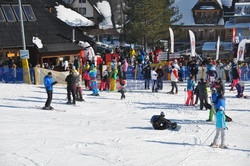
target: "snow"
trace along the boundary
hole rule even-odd
[[[68,8],[66,8],[62,5],[57,5],[59,6],[55,6],[55,7],[57,11],[57,17],[64,22],[69,25],[74,27],[89,26],[93,26],[94,24],[95,23],[90,20],[89,20],[80,14]]]
[[[84,91],[85,102],[77,102],[77,106],[66,105],[66,85],[58,85],[54,87],[52,105],[58,110],[52,111],[41,110],[46,100],[46,93],[43,86],[20,84],[14,84],[0,83],[0,165],[8,166],[31,165],[63,166],[70,165],[78,166],[85,165],[119,166],[126,165],[143,165],[196,166],[226,165],[229,166],[245,166],[249,165],[250,159],[250,129],[249,120],[250,116],[249,99],[238,99],[234,97],[236,92],[230,92],[227,83],[226,90],[226,111],[227,115],[233,118],[233,122],[228,123],[229,130],[226,131],[226,144],[231,148],[226,150],[207,147],[212,141],[215,134],[209,135],[214,131],[215,127],[213,123],[204,121],[208,118],[208,111],[202,111],[195,107],[187,107],[183,105],[185,96],[184,91],[187,83],[179,83],[179,95],[167,95],[166,92],[170,90],[170,81],[164,84],[164,90],[157,93],[153,93],[149,90],[145,90],[138,88],[131,91],[132,87],[128,87],[125,100],[120,100],[120,93],[116,92],[100,92],[100,97],[88,96],[93,92],[89,91]],[[162,110],[168,119],[182,126],[178,132],[176,131],[165,130],[161,131],[153,130],[149,121],[152,116],[160,113]],[[250,95],[249,82],[247,82],[246,95]],[[139,81],[133,81],[135,85],[143,83]]]
[[[232,6],[233,0],[219,0],[222,2],[223,6],[227,6],[229,8]]]
[[[205,10],[211,10],[216,9],[212,6],[201,6],[200,9]]]
[[[234,28],[249,28],[250,31],[250,23],[249,22],[245,23],[233,23],[229,21],[226,21],[225,28],[229,29]]]
[[[108,1],[104,1],[100,2],[97,2],[97,6],[96,7],[100,13],[104,16],[104,18],[103,22],[99,23],[99,28],[102,29],[108,29],[113,28],[113,25],[111,20],[112,12],[111,14],[111,9],[110,5]]]
[[[39,49],[43,48],[43,45],[41,39],[37,38],[39,37],[34,37],[33,35],[32,41]]]

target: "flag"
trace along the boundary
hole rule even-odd
[[[195,56],[195,37],[194,33],[190,30],[189,31],[190,40],[191,46],[191,55],[192,57]]]
[[[219,58],[219,54],[220,46],[220,36],[218,36],[217,46],[216,53],[216,60],[220,59]]]
[[[174,35],[173,30],[169,27],[170,36],[171,46],[170,53],[174,53]]]
[[[246,42],[249,40],[245,39],[244,39],[239,43],[237,53],[237,61],[244,61],[244,57]]]

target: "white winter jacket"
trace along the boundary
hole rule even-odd
[[[158,75],[155,70],[151,70],[151,79],[153,80],[157,80],[157,77]]]

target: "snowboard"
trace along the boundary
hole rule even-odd
[[[232,118],[228,117],[230,116],[225,115],[226,119],[226,122],[231,122],[232,120]]]

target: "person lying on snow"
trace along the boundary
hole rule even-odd
[[[159,130],[171,129],[175,129],[177,126],[177,124],[175,122],[173,123],[170,122],[172,121],[165,119],[165,115],[164,112],[161,112],[160,115],[156,115],[152,116],[151,121],[150,121],[154,129]]]

